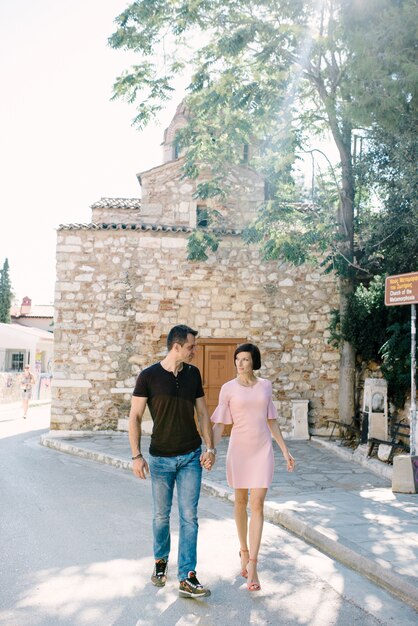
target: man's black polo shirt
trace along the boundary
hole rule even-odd
[[[204,396],[200,372],[196,367],[185,363],[176,376],[171,372],[166,371],[159,362],[141,371],[137,379],[133,396],[146,397],[148,406],[153,420],[153,428],[149,453],[154,456],[174,456],[187,453],[197,449],[201,444],[201,438],[198,432],[194,416],[195,399]]]

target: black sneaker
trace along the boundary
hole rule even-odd
[[[165,586],[167,578],[168,566],[168,562],[164,559],[160,559],[154,563],[155,565],[153,573],[151,577],[151,581],[155,586],[160,587]]]
[[[203,587],[199,582],[194,571],[190,571],[187,578],[181,581],[179,587],[179,596],[181,597],[196,598],[207,597],[211,595],[211,593],[209,589]]]

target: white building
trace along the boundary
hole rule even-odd
[[[22,371],[24,365],[29,364],[32,370],[38,373],[50,373],[53,354],[53,334],[47,331],[36,328],[28,327],[17,324],[8,324],[0,323],[0,372],[17,372]]]
[[[11,322],[23,326],[40,329],[51,332],[53,331],[53,323],[54,309],[53,305],[32,305],[32,300],[27,296],[25,296],[20,305],[17,303],[13,304],[10,312]]]
[[[17,324],[8,324],[0,323],[0,402],[11,402],[19,399],[20,380],[24,365],[29,364],[36,380],[33,399],[46,398],[50,393],[50,378],[52,369],[54,337],[52,333],[41,329],[28,327]]]

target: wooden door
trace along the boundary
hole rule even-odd
[[[196,364],[201,373],[209,415],[212,414],[218,403],[220,387],[226,382],[234,378],[236,374],[233,357],[234,352],[237,346],[246,341],[242,339],[233,340],[229,339],[202,339],[198,338],[198,352]]]

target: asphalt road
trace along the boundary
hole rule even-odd
[[[22,420],[18,408],[8,410],[3,405],[0,412],[0,569],[0,626],[217,626],[221,624],[263,626],[337,626],[416,625],[418,615],[412,609],[352,571],[344,567],[279,527],[266,523],[260,560],[261,593],[249,593],[239,575],[238,547],[230,504],[205,494],[201,496],[198,577],[212,589],[212,597],[200,601],[178,598],[175,572],[177,529],[177,515],[173,512],[173,547],[169,582],[165,588],[156,590],[149,581],[153,563],[152,554],[151,501],[150,481],[140,482],[129,472],[63,454],[38,445],[39,435],[47,429],[49,422],[48,407],[33,408],[27,421]]]

